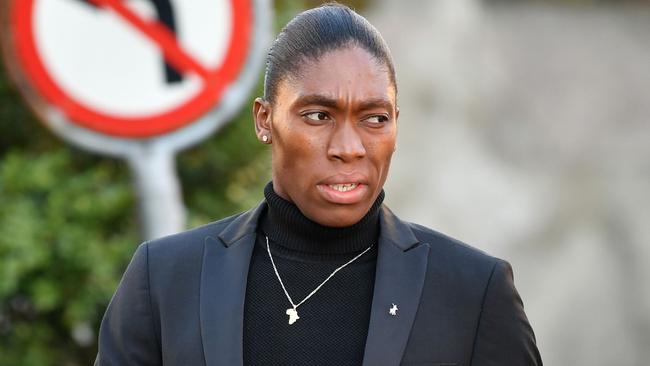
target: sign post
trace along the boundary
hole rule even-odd
[[[132,171],[140,208],[145,238],[149,239],[184,230],[184,209],[174,163],[175,153],[206,138],[230,121],[255,86],[269,38],[272,19],[269,0],[0,0],[3,53],[8,69],[31,108],[52,131],[72,144],[99,153],[126,159]]]

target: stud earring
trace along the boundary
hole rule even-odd
[[[262,140],[264,143],[268,143],[269,139],[270,138],[266,135],[264,135],[262,136]]]

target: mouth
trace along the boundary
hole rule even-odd
[[[359,203],[364,199],[368,190],[368,185],[358,182],[346,182],[344,183],[318,184],[317,187],[323,198],[330,203],[347,205]]]
[[[332,184],[326,185],[330,188],[339,192],[346,192],[354,189],[360,184],[358,183],[346,183],[344,184]]]

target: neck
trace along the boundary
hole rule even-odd
[[[384,195],[383,190],[379,195],[366,215],[358,222],[351,226],[338,228],[324,226],[317,223],[304,216],[297,206],[279,196],[274,190],[271,182],[266,187],[264,192],[268,206],[268,212],[263,218],[261,224],[262,231],[267,235],[271,241],[291,251],[316,254],[338,254],[353,253],[363,251],[371,245],[376,243],[379,231],[379,209],[383,201]]]

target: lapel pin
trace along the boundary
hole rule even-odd
[[[396,316],[397,314],[398,308],[396,304],[392,303],[392,307],[389,310],[389,314],[392,316]]]

